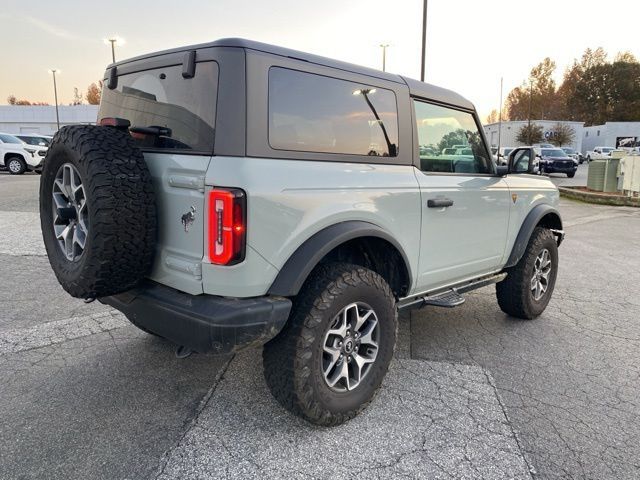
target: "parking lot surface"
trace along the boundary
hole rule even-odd
[[[254,349],[229,358],[195,354],[185,359],[175,358],[174,346],[134,328],[120,314],[96,302],[87,304],[66,295],[56,282],[40,243],[37,209],[38,175],[11,176],[0,173],[0,331],[0,416],[0,478],[318,478],[454,478],[638,478],[640,474],[640,295],[640,210],[561,202],[567,237],[560,250],[561,266],[553,299],[544,314],[535,321],[514,321],[500,312],[491,286],[470,294],[465,304],[452,310],[429,307],[402,316],[397,354],[379,395],[362,415],[342,426],[330,429],[313,427],[284,411],[270,396],[262,379],[260,351]],[[572,182],[587,178],[584,164]],[[556,183],[570,182],[566,177],[552,176]]]

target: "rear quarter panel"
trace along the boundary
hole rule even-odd
[[[419,190],[412,166],[290,160],[215,156],[212,160],[206,176],[206,185],[242,188],[247,194],[247,259],[234,267],[222,267],[203,262],[203,284],[205,293],[237,297],[256,296],[265,294],[283,265],[301,244],[323,228],[346,220],[360,220],[376,224],[396,238],[404,250],[415,273],[417,265],[420,239],[421,209]]]

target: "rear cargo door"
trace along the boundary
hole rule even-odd
[[[202,293],[202,267],[204,235],[204,178],[213,152],[219,68],[214,60],[175,64],[178,58],[189,62],[189,56],[168,55],[166,67],[156,58],[118,67],[117,85],[107,83],[104,89],[98,119],[109,118],[127,119],[130,123],[129,132],[142,150],[153,179],[158,213],[158,243],[154,266],[149,278],[163,284],[191,294]]]

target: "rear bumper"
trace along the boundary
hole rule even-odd
[[[220,297],[209,295],[190,295],[154,282],[148,282],[139,287],[119,295],[100,298],[101,302],[120,310],[134,324],[178,344],[201,353],[211,352],[217,354],[231,353],[248,347],[262,345],[277,335],[286,323],[291,307],[291,300],[283,297],[269,296],[239,299]]]

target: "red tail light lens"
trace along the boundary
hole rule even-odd
[[[214,189],[209,194],[208,210],[209,232],[208,244],[209,248],[209,259],[213,264],[224,265],[232,265],[244,261],[246,240],[246,197],[243,191],[238,189]]]

